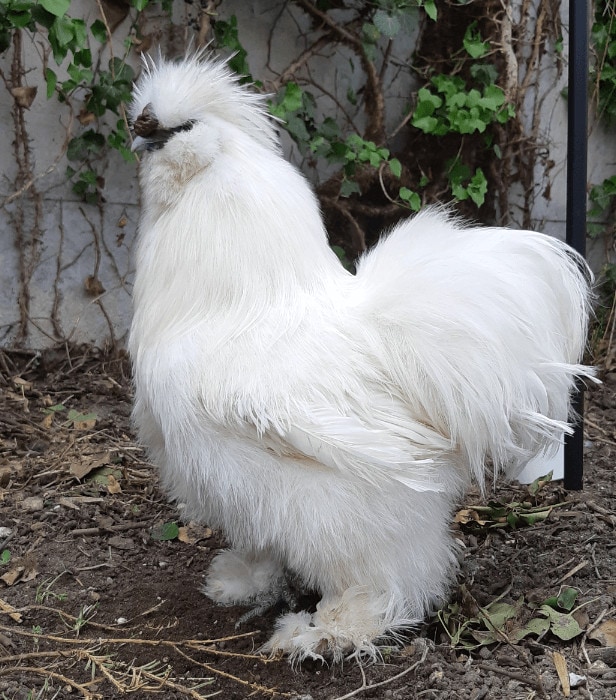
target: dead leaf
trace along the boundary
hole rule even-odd
[[[107,542],[111,547],[122,550],[130,550],[135,548],[135,543],[133,539],[119,536],[115,536],[108,539]]]
[[[36,512],[40,511],[44,509],[44,499],[39,496],[31,496],[23,499],[20,504],[23,509],[28,512]]]
[[[93,474],[88,478],[94,483],[108,488],[110,482],[109,476],[116,480],[122,477],[122,470],[109,466],[105,466],[98,469],[95,474]]]
[[[82,479],[91,472],[109,463],[111,458],[109,452],[102,452],[86,457],[79,462],[71,464],[70,469],[70,473],[78,479]]]
[[[102,0],[102,4],[104,8],[104,12],[111,34],[120,25],[129,13],[130,6],[130,2],[117,2],[117,0]]]
[[[23,566],[17,565],[1,576],[0,575],[0,579],[8,586],[12,586],[18,581],[25,570]]]
[[[559,678],[564,696],[569,698],[570,694],[570,688],[569,677],[566,660],[563,655],[555,651],[553,653],[553,662]]]
[[[73,499],[68,497],[61,497],[57,499],[57,504],[73,510],[79,510],[79,506],[75,503]]]
[[[99,278],[94,275],[88,275],[85,280],[84,285],[86,291],[88,295],[95,297],[102,295],[106,291]]]
[[[599,626],[588,635],[589,639],[599,642],[603,647],[616,647],[616,620],[607,620],[599,625]]]
[[[17,612],[15,608],[8,603],[1,599],[0,600],[0,610],[7,612],[12,619],[20,624],[22,622],[22,618],[21,614]]]
[[[82,108],[79,113],[78,118],[80,124],[85,126],[89,125],[95,121],[97,117],[93,113]]]
[[[585,629],[588,628],[590,620],[588,614],[585,609],[579,609],[572,612],[571,614],[574,619],[577,622],[581,629]]]
[[[29,108],[34,100],[37,93],[37,87],[23,86],[19,86],[11,89],[11,93],[19,107],[25,108]]]
[[[108,484],[107,485],[108,492],[111,494],[117,494],[123,492],[120,484],[117,480],[113,474],[108,474],[107,477]]]
[[[179,527],[178,530],[178,540],[187,544],[194,544],[203,539],[207,539],[211,537],[213,533],[209,527],[205,527],[197,523],[190,522],[187,526]]]
[[[134,51],[138,54],[146,53],[151,48],[154,38],[152,34],[148,34],[140,38],[135,37],[133,41],[134,45]]]
[[[10,481],[12,470],[11,466],[0,466],[0,487],[6,487]]]
[[[18,376],[14,376],[16,377],[13,377],[13,383],[18,387],[23,389],[24,390],[28,391],[32,389],[32,384],[26,380]]]
[[[53,419],[54,415],[53,413],[47,413],[43,419],[40,424],[42,428],[46,429],[50,429],[53,423]]]
[[[29,557],[26,557],[20,561],[24,566],[24,570],[20,582],[27,582],[35,579],[40,573],[38,567],[36,560],[30,560]]]
[[[488,521],[480,519],[479,514],[473,509],[469,508],[465,508],[458,511],[455,516],[455,522],[462,524],[476,523],[480,525],[485,525]]]

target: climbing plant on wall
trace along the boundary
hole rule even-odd
[[[83,202],[84,211],[104,212],[110,156],[116,154],[114,167],[136,168],[125,110],[141,54],[160,45],[166,53],[180,54],[190,43],[194,48],[207,45],[228,54],[231,68],[270,96],[270,109],[295,146],[296,159],[313,178],[333,244],[346,264],[374,241],[384,226],[432,201],[451,201],[472,218],[508,223],[510,193],[517,182],[523,198],[523,225],[529,225],[538,140],[536,107],[530,136],[523,130],[518,109],[535,87],[532,79],[543,48],[560,40],[558,13],[551,3],[541,3],[532,24],[524,12],[515,17],[514,3],[417,0],[297,0],[283,5],[273,21],[267,43],[270,60],[274,38],[287,14],[299,33],[296,53],[285,67],[263,71],[248,50],[251,27],[238,20],[236,0],[163,0],[101,0],[86,4],[69,0],[0,0],[0,53],[6,57],[1,77],[13,100],[15,179],[1,206],[9,207],[20,253],[19,340],[26,337],[31,323],[29,286],[41,257],[43,200],[39,186],[51,172],[62,174],[70,194]],[[28,111],[34,100],[52,100],[62,108],[66,135],[51,166],[39,172],[28,134]],[[97,224],[90,222],[96,255],[84,287],[104,313],[103,286],[98,277],[100,258]],[[339,80],[334,90],[324,85],[313,67],[320,60],[337,61]],[[57,314],[59,296],[52,306],[52,335],[57,340],[67,337]],[[399,75],[405,88],[391,105],[392,86]],[[534,49],[515,54],[513,35]]]

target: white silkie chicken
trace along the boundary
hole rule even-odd
[[[560,440],[568,418],[569,395],[576,378],[590,372],[579,363],[585,344],[589,306],[589,273],[582,259],[563,243],[538,233],[491,228],[466,228],[442,211],[431,209],[399,224],[360,260],[355,277],[345,270],[329,247],[317,200],[303,176],[283,158],[264,97],[239,84],[224,63],[202,55],[174,63],[163,59],[148,64],[136,86],[131,112],[135,135],[133,148],[146,151],[140,170],[142,201],[130,343],[136,391],[134,417],[141,439],[160,468],[164,487],[183,507],[185,515],[223,530],[231,548],[215,556],[203,591],[217,603],[263,607],[283,593],[287,576],[322,595],[316,610],[283,613],[265,650],[285,652],[293,659],[376,655],[378,640],[406,629],[445,599],[456,561],[449,526],[452,510],[472,478],[482,485],[486,461],[510,474]]]

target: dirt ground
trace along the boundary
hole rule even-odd
[[[451,525],[461,542],[462,568],[450,602],[401,648],[384,650],[383,662],[362,668],[352,661],[336,668],[311,662],[293,670],[285,660],[270,660],[254,652],[270,633],[277,611],[251,621],[238,631],[233,626],[243,609],[216,607],[198,591],[210,559],[225,542],[205,525],[177,522],[177,514],[158,489],[156,473],[132,438],[130,423],[131,391],[126,360],[107,360],[89,351],[0,354],[0,699],[115,698],[130,692],[132,698],[293,698],[305,700],[341,700],[345,698],[516,699],[573,697],[603,700],[616,697],[616,510],[614,456],[616,448],[616,373],[605,373],[603,386],[587,394],[585,491],[566,493],[559,482],[528,487],[502,486],[484,500],[471,493]]]

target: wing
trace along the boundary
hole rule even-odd
[[[402,404],[383,394],[370,396],[369,414],[359,406],[347,405],[344,413],[336,405],[310,405],[299,415],[293,417],[287,427],[267,434],[268,445],[284,456],[307,458],[335,471],[361,478],[376,486],[386,481],[395,481],[415,491],[443,491],[443,467],[452,469],[453,451],[451,442],[428,426],[411,419]]]

